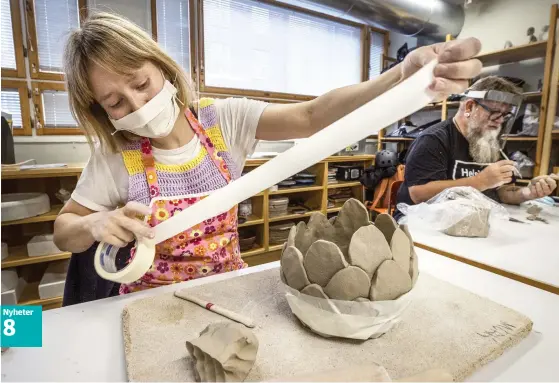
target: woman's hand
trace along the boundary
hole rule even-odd
[[[148,224],[136,217],[151,214],[150,208],[137,202],[133,201],[128,203],[122,208],[106,212],[97,212],[87,216],[87,220],[86,227],[89,232],[95,241],[107,243],[119,247],[123,247],[136,238],[154,238],[154,232]]]
[[[435,77],[430,89],[438,94],[440,99],[446,98],[449,94],[458,94],[463,92],[468,86],[468,80],[478,75],[481,71],[482,65],[480,61],[474,58],[479,52],[481,48],[481,44],[479,40],[473,37],[461,40],[455,40],[443,43],[439,43],[418,48],[409,53],[405,58],[401,65],[402,80],[410,76],[432,60],[436,58],[439,62],[434,71]]]

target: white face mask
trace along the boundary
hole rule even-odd
[[[175,97],[177,90],[169,81],[165,80],[164,86],[160,92],[147,103],[139,109],[118,120],[109,119],[117,131],[125,130],[140,136],[150,138],[160,138],[169,135],[178,117],[180,109],[176,101]]]

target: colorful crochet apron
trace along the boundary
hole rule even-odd
[[[202,144],[199,155],[184,165],[164,165],[155,162],[152,152],[152,147],[149,139],[143,138],[137,143],[132,144],[123,151],[123,158],[130,177],[129,190],[129,201],[134,200],[145,204],[149,203],[153,214],[145,219],[153,227],[204,198],[212,191],[222,187],[240,176],[240,171],[236,166],[224,142],[217,118],[217,112],[212,99],[202,99],[200,102],[199,121],[188,108],[185,112],[188,120]],[[201,223],[157,245],[154,263],[141,279],[130,284],[122,284],[119,293],[123,294],[248,267],[241,258],[238,240],[237,223],[237,206],[229,211]],[[135,253],[135,247],[131,251],[131,258]]]

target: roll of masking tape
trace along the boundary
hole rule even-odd
[[[117,254],[121,248],[103,242],[99,244],[94,257],[94,267],[99,276],[104,279],[120,283],[131,283],[140,279],[149,269],[154,262],[155,254],[155,242],[146,240],[141,240],[136,242],[136,251],[133,259],[123,268],[118,270]]]
[[[95,268],[102,278],[121,283],[129,283],[140,279],[151,266],[155,255],[155,244],[160,243],[206,220],[229,210],[239,203],[295,174],[308,168],[338,151],[375,133],[397,121],[417,111],[432,101],[434,95],[428,88],[433,80],[433,71],[437,61],[433,60],[405,81],[340,119],[311,137],[296,145],[224,187],[213,192],[207,197],[156,226],[154,240],[149,242],[144,240],[138,242],[136,255],[127,266],[121,270],[117,270],[116,263],[117,248],[103,243],[99,245],[95,257]]]

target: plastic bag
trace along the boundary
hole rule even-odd
[[[304,294],[284,284],[286,291],[286,299],[294,315],[305,325],[310,328],[316,333],[326,337],[338,337],[362,340],[379,337],[387,332],[401,320],[401,315],[410,304],[414,289],[395,300],[387,301],[370,301],[366,302],[348,301],[320,298]]]
[[[471,187],[454,187],[443,191],[426,202],[411,206],[403,203],[398,204],[397,208],[406,216],[399,221],[400,225],[404,223],[426,226],[439,231],[443,231],[450,235],[465,236],[487,236],[486,232],[492,221],[499,220],[508,220],[509,214],[505,208],[476,189]],[[461,226],[459,230],[457,226]]]
[[[528,156],[523,153],[519,151],[516,151],[510,155],[510,159],[514,161],[518,170],[523,178],[531,178],[533,175],[533,171],[535,166],[535,162],[528,157]]]

